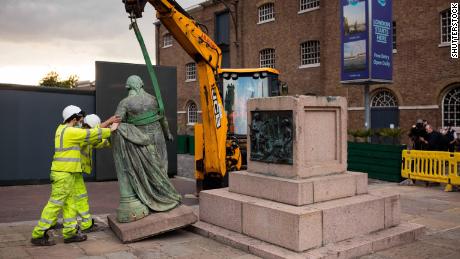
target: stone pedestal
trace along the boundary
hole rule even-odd
[[[367,183],[367,174],[346,171],[347,146],[347,111],[345,97],[319,97],[302,96],[298,97],[278,97],[248,100],[248,110],[249,132],[253,131],[248,138],[248,171],[230,172],[229,179],[229,188],[204,191],[200,193],[200,222],[195,225],[195,231],[239,247],[246,247],[258,256],[280,258],[279,254],[302,255],[324,255],[325,250],[330,258],[359,256],[374,251],[414,240],[421,232],[422,226],[410,224],[400,228],[400,196],[378,192],[368,192]],[[274,143],[268,143],[264,135],[275,132],[285,137],[275,137]],[[357,249],[342,242],[358,242],[361,248]],[[271,248],[263,250],[255,244],[261,242]],[[398,242],[380,242],[381,236]],[[284,147],[292,148],[291,157],[281,157],[291,152]],[[335,257],[330,255],[332,250],[339,251]],[[257,152],[256,155],[251,156],[251,152]],[[292,143],[286,142],[292,138]],[[237,242],[235,236],[240,237]]]
[[[182,205],[168,212],[162,212],[152,213],[142,219],[128,223],[121,223],[117,221],[117,215],[108,215],[108,221],[109,225],[116,235],[123,243],[127,243],[137,241],[143,239],[166,232],[187,226],[196,222],[198,217],[193,212],[191,208],[184,205]]]

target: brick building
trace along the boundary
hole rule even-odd
[[[224,52],[224,66],[237,68],[267,66],[272,66],[280,71],[280,79],[288,84],[290,94],[340,95],[348,98],[349,122],[349,129],[363,128],[364,124],[364,106],[363,87],[355,85],[341,85],[340,80],[340,1],[312,0],[235,0],[215,1],[209,0],[187,10],[193,17],[208,28],[208,34],[215,39]],[[397,127],[407,129],[419,118],[427,119],[434,127],[442,127],[448,122],[452,122],[455,126],[460,127],[460,60],[450,58],[450,0],[411,0],[407,1],[393,1],[393,47],[393,84],[383,85],[372,85],[370,89],[371,103],[372,127],[390,127],[390,123]],[[157,64],[177,67],[178,97],[178,122],[180,134],[192,133],[191,126],[199,117],[200,106],[198,84],[194,62],[171,37],[162,25],[156,23],[157,41]]]

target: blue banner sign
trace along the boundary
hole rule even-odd
[[[392,0],[341,0],[341,83],[392,83],[392,42],[393,38],[392,33]]]

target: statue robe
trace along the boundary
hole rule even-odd
[[[157,121],[146,123],[129,123],[131,118],[142,117],[143,114],[158,114],[158,105],[155,98],[142,90],[136,95],[131,95],[122,100],[119,104],[117,109],[116,114],[122,118],[122,122],[112,136],[113,150],[116,172],[126,174],[133,189],[140,200],[153,211],[167,211],[177,206],[181,200],[181,196],[176,190],[168,178],[167,171],[167,157],[166,146],[160,117],[154,118]]]

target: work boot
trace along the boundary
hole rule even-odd
[[[54,240],[51,240],[49,239],[49,235],[47,233],[48,229],[43,236],[39,238],[31,238],[31,243],[38,246],[51,246],[56,244]]]
[[[100,231],[104,229],[104,227],[99,225],[95,223],[94,219],[92,219],[92,223],[91,227],[88,228],[84,230],[81,230],[82,233],[88,233]]]
[[[78,231],[75,235],[69,238],[65,238],[64,241],[64,243],[81,242],[87,240],[87,236],[79,232]]]

